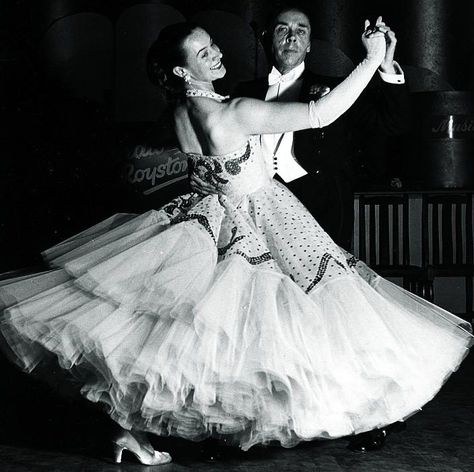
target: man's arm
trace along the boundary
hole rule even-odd
[[[385,57],[379,68],[383,74],[398,75],[401,71],[398,65],[394,60],[395,51],[397,42],[397,39],[394,31],[390,30],[392,29],[382,21],[382,17],[378,17],[376,23],[376,28],[385,34],[386,44],[386,52]]]
[[[411,106],[408,88],[405,83],[403,72],[398,64],[394,59],[397,41],[395,32],[378,17],[376,23],[375,28],[384,33],[386,41],[386,54],[379,68],[379,77],[375,77],[370,85],[356,103],[352,111],[354,122],[360,128],[373,133],[388,135],[396,135],[401,134],[409,130],[411,125]]]
[[[404,84],[393,84],[382,81],[379,77],[375,77],[370,85],[359,98],[351,111],[352,121],[355,126],[369,132],[384,135],[398,135],[407,132],[411,126],[411,105],[408,87]]]

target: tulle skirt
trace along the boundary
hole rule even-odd
[[[81,381],[83,396],[105,405],[111,417],[123,427],[196,440],[218,435],[243,448],[276,440],[285,447],[316,438],[336,438],[381,427],[412,415],[434,396],[467,353],[472,341],[469,323],[383,279],[335,245],[293,195],[277,183],[273,183],[237,201],[216,195],[201,198],[194,194],[181,196],[161,209],[140,215],[118,214],[44,252],[50,270],[0,282],[0,297],[5,307],[1,330],[19,365],[28,372],[53,358]]]

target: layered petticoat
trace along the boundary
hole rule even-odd
[[[408,417],[430,400],[463,359],[472,341],[469,323],[381,278],[336,246],[290,192],[277,183],[271,182],[238,199],[217,195],[200,198],[194,194],[182,196],[161,209],[141,215],[117,215],[44,252],[53,270],[1,282],[0,293],[5,309],[1,330],[19,364],[29,372],[53,353],[63,367],[82,380],[82,393],[91,401],[105,403],[111,417],[124,427],[197,440],[213,435],[224,436],[244,449],[275,440],[288,447],[313,438],[335,438],[380,427]]]

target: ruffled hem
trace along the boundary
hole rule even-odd
[[[473,340],[460,319],[372,274],[365,279],[352,273],[320,285],[308,295],[287,276],[275,270],[249,264],[238,254],[216,264],[215,249],[204,234],[182,223],[171,228],[170,239],[153,236],[91,267],[76,279],[64,270],[50,271],[27,279],[35,294],[8,309],[2,325],[3,334],[25,369],[30,370],[54,353],[62,366],[83,381],[82,393],[91,401],[106,403],[111,417],[123,426],[197,441],[212,435],[223,436],[244,449],[275,440],[288,448],[305,439],[335,438],[374,429],[409,417],[431,399],[466,355]],[[26,292],[24,280],[1,285],[2,298],[19,301]],[[65,265],[74,268],[74,260]]]
[[[378,277],[363,264],[354,265],[289,191],[263,176],[255,139],[250,142],[242,155],[196,157],[195,169],[222,182],[222,193],[201,198],[195,194],[182,195],[160,209],[140,215],[118,214],[43,252],[44,258],[54,270],[0,282],[0,299],[6,308],[0,328],[18,363],[29,372],[42,362],[58,359],[61,366],[80,380],[83,394],[92,401],[105,403],[111,417],[124,427],[197,440],[216,434],[245,449],[275,440],[288,448],[303,440],[340,437],[376,428],[409,417],[432,398],[465,356],[472,341],[468,323]]]

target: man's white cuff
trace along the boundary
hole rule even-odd
[[[396,74],[383,72],[379,69],[378,69],[381,79],[385,82],[393,84],[404,84],[405,82],[405,78],[404,73],[400,65],[395,61],[393,61],[394,69],[395,67],[396,73],[394,73]]]

